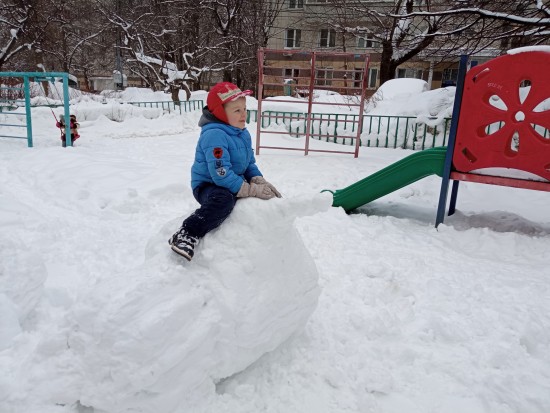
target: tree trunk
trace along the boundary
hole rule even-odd
[[[232,82],[232,71],[229,69],[224,69],[223,72],[223,81],[228,82]]]
[[[172,86],[170,87],[172,100],[175,104],[176,105],[180,105],[179,93],[180,89],[180,88],[176,86]]]
[[[393,52],[393,48],[390,41],[386,41],[382,43],[382,50],[380,68],[380,85],[387,81],[392,79],[395,77],[395,73],[397,66],[396,62],[392,58]]]
[[[84,81],[82,87],[81,85],[81,90],[88,92],[90,92],[90,83],[87,69],[84,69],[83,73]]]

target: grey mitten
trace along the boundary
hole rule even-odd
[[[250,182],[256,184],[260,184],[267,185],[269,189],[273,192],[276,197],[281,198],[282,196],[279,192],[272,184],[267,181],[261,176],[256,176],[252,178]]]
[[[237,194],[237,198],[252,197],[260,198],[265,200],[270,199],[276,196],[267,185],[263,184],[259,184],[243,182],[242,186]]]

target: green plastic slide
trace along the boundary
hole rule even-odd
[[[333,207],[343,207],[346,211],[350,211],[428,176],[435,174],[442,177],[447,147],[439,147],[428,149],[411,155],[343,189],[333,191],[327,190],[333,194]]]

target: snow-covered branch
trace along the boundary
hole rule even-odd
[[[434,12],[418,11],[405,14],[389,14],[390,17],[402,19],[405,18],[433,16],[446,16],[470,14],[471,15],[478,15],[486,18],[529,26],[550,27],[550,17],[525,17],[504,12],[492,11],[480,8],[457,8],[459,9],[445,10]],[[545,6],[539,10],[544,12],[548,15],[550,10]]]

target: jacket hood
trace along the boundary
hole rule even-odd
[[[212,123],[216,123],[224,125],[228,125],[224,122],[223,122],[214,116],[210,111],[206,105],[202,110],[202,114],[198,124],[199,127],[202,127],[208,124]]]

